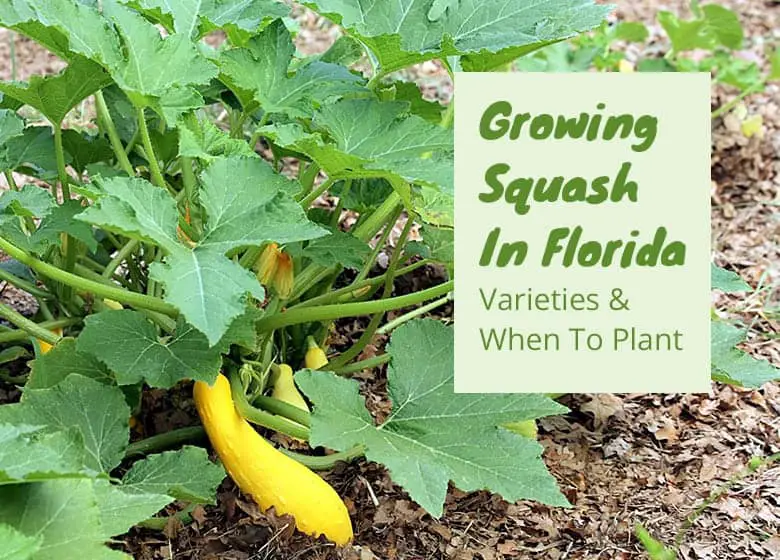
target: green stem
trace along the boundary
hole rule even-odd
[[[354,281],[353,285],[360,282],[367,278],[378,256],[384,248],[394,225],[397,221],[403,211],[403,207],[399,205],[396,211],[387,221],[382,234],[376,244],[365,264]]]
[[[355,343],[347,350],[334,359],[330,361],[328,367],[334,369],[338,369],[359,356],[365,347],[372,341],[378,327],[384,315],[384,312],[378,312],[372,317],[369,324]],[[390,261],[382,295],[382,299],[388,298],[392,293],[394,276],[404,250],[405,243],[413,225],[413,220],[408,218],[398,239]]]
[[[332,185],[334,181],[332,178],[327,178],[322,184],[307,195],[300,201],[300,205],[306,210],[315,200],[329,189]]]
[[[0,316],[32,336],[38,339],[53,345],[57,343],[62,338],[49,330],[42,327],[38,324],[25,317],[10,307],[0,302]]]
[[[131,239],[119,250],[106,267],[102,274],[103,278],[110,279],[122,263],[139,247],[140,243],[139,240]]]
[[[758,459],[755,465],[749,463],[748,467],[737,473],[719,487],[714,489],[709,495],[693,512],[689,514],[675,537],[674,549],[677,551],[682,543],[687,532],[693,525],[695,521],[702,513],[731,489],[735,485],[749,475],[761,468],[780,460],[780,453],[778,453],[767,457]]]
[[[60,185],[60,191],[64,203],[70,199],[70,192],[67,171],[65,165],[64,150],[62,140],[62,133],[61,122],[53,125],[54,133],[54,139],[55,153],[57,166],[58,178]]]
[[[125,452],[125,458],[134,458],[170,449],[187,443],[204,442],[207,438],[204,428],[200,426],[193,426],[173,430],[165,433],[157,435],[129,444]],[[290,451],[283,448],[276,448],[281,452],[311,469],[316,470],[328,470],[332,468],[339,462],[346,462],[351,461],[364,455],[365,447],[357,446],[348,450],[323,456],[306,455]]]
[[[353,182],[351,179],[346,180],[340,195],[338,201],[337,205],[333,212],[331,219],[330,226],[333,228],[338,228],[340,221],[341,213],[344,207],[344,203],[345,199],[349,194],[351,190]]]
[[[0,238],[0,248],[7,254],[41,274],[53,280],[72,287],[78,290],[92,293],[99,297],[112,299],[121,303],[140,308],[159,312],[172,317],[178,316],[179,312],[176,307],[159,299],[83,278],[67,272],[45,262],[38,260],[1,237]]]
[[[180,163],[182,175],[182,180],[187,199],[191,204],[194,199],[196,184],[196,180],[193,168],[193,163],[191,158],[182,156],[180,159]]]
[[[348,376],[366,369],[372,369],[378,366],[389,362],[391,358],[390,353],[387,353],[376,356],[344,366],[335,370],[334,373],[341,376]]]
[[[311,417],[310,413],[295,406],[275,398],[261,395],[254,399],[254,403],[264,410],[286,418],[306,427],[310,427],[311,423]]]
[[[376,210],[364,221],[355,228],[353,235],[363,241],[368,242],[379,230],[393,213],[401,202],[401,196],[394,190]]]
[[[65,318],[52,321],[48,321],[37,323],[37,326],[48,331],[52,331],[58,328],[63,328],[81,323],[82,319],[80,318]],[[23,341],[28,339],[30,335],[26,330],[12,330],[10,331],[0,333],[0,344]]]
[[[164,179],[156,156],[152,144],[147,125],[143,108],[138,108],[137,115],[138,125],[143,147],[148,162],[153,183],[162,188],[167,188],[166,184]]]
[[[15,41],[16,39],[16,33],[9,30],[8,35],[9,50],[10,64],[11,80],[16,82],[17,78],[17,62]]]
[[[446,108],[441,121],[441,127],[448,128],[452,125],[454,116],[454,96],[453,96]]]
[[[377,330],[377,334],[386,334],[407,322],[449,302],[452,301],[453,297],[451,293],[439,299],[428,303],[400,316],[389,322]]]
[[[102,122],[119,165],[126,174],[132,177],[136,175],[133,167],[129,160],[109,111],[104,98],[102,91],[98,91],[95,95],[95,100],[98,116]]]
[[[19,188],[13,176],[13,172],[10,170],[5,170],[4,173],[4,177],[5,175],[9,188],[13,191],[17,191],[20,189]]]
[[[312,161],[306,168],[301,175],[300,180],[302,187],[301,191],[296,198],[303,198],[310,192],[317,177],[320,171],[319,165]],[[303,165],[302,161],[299,165]]]
[[[381,205],[362,223],[351,233],[366,243],[372,238],[394,213],[401,200],[399,196],[394,190]],[[327,277],[334,271],[336,267],[325,267],[312,263],[305,268],[296,278],[294,291],[288,299],[292,301],[301,296],[319,281]]]
[[[246,250],[239,260],[239,265],[248,270],[252,268],[257,260],[260,256],[262,252],[262,248],[258,246],[253,246]]]
[[[345,451],[322,456],[315,456],[302,454],[291,451],[284,448],[278,448],[279,451],[307,467],[313,470],[323,471],[332,469],[338,462],[349,462],[365,455],[365,447],[359,445]]]
[[[50,293],[39,288],[26,280],[20,278],[1,268],[0,269],[0,280],[12,285],[36,297],[43,299],[52,299],[54,296]]]
[[[743,99],[762,88],[765,84],[767,78],[765,78],[749,87],[732,100],[711,112],[711,120],[719,117],[728,112],[739,104]]]
[[[202,426],[193,426],[173,430],[134,442],[128,445],[125,452],[125,458],[131,458],[169,449],[185,443],[205,440],[207,436]]]
[[[269,413],[254,407],[248,402],[242,383],[235,373],[230,376],[231,393],[236,409],[241,416],[247,420],[253,423],[284,434],[301,439],[308,440],[310,435],[309,429],[286,418]]]
[[[372,314],[410,306],[442,296],[453,289],[455,283],[451,280],[422,291],[386,299],[363,302],[349,303],[291,309],[284,312],[265,317],[256,323],[257,332],[268,332],[279,328],[302,323],[328,321],[346,317]]]

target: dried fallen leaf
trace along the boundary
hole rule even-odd
[[[580,410],[593,414],[594,418],[594,427],[598,430],[605,426],[609,418],[622,411],[623,407],[623,400],[615,395],[608,393],[600,393],[592,396],[590,401],[580,406]]]

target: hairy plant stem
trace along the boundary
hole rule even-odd
[[[124,458],[134,458],[170,449],[188,443],[203,442],[208,439],[204,428],[200,426],[193,426],[173,430],[131,443],[126,449]],[[332,468],[339,462],[348,462],[364,455],[366,449],[362,446],[357,446],[345,451],[322,456],[306,455],[290,451],[284,448],[276,448],[281,452],[311,469],[316,470],[328,470]]]
[[[46,300],[47,299],[53,299],[54,295],[39,288],[30,282],[18,277],[7,271],[1,268],[0,269],[0,280],[12,285],[38,298]]]
[[[376,244],[365,264],[353,282],[353,284],[357,284],[367,278],[378,256],[384,248],[388,238],[395,224],[403,211],[403,207],[399,206],[394,214],[389,218],[385,224],[383,232]]]
[[[95,102],[98,115],[106,131],[113,151],[122,170],[131,177],[135,176],[135,172],[133,167],[129,160],[107,106],[102,91],[95,92]]]
[[[18,191],[19,188],[13,176],[13,172],[10,170],[5,170],[4,175],[8,184],[9,188],[13,191]]]
[[[140,135],[145,154],[149,165],[152,181],[156,185],[162,188],[167,188],[161,169],[153,148],[143,108],[139,108],[137,112],[137,118]]]
[[[344,201],[351,191],[352,186],[353,182],[352,179],[347,179],[345,183],[340,196],[339,197],[337,205],[334,210],[331,219],[330,226],[333,228],[338,228],[340,221],[342,211],[344,207]]]
[[[310,434],[309,429],[284,417],[275,415],[260,409],[256,408],[249,403],[242,383],[236,372],[230,375],[231,391],[235,407],[240,416],[253,423],[278,432],[294,437],[308,441]]]
[[[193,162],[191,158],[182,156],[180,158],[180,164],[182,175],[182,180],[186,198],[190,203],[194,201],[196,185],[197,187],[195,174],[193,168]]]
[[[252,268],[262,252],[262,248],[258,246],[253,246],[246,250],[239,260],[239,265],[246,269],[252,269]]]
[[[202,426],[191,426],[177,429],[143,439],[133,443],[129,444],[125,451],[125,458],[131,458],[141,456],[156,452],[163,451],[182,444],[199,441],[205,441],[207,437],[205,431]]]
[[[398,317],[389,322],[377,330],[377,334],[386,334],[409,321],[414,319],[426,313],[451,301],[452,301],[453,297],[451,293],[439,299],[428,303]]]
[[[176,307],[160,299],[122,289],[84,278],[65,271],[35,258],[6,240],[0,236],[0,248],[10,256],[28,266],[40,274],[50,279],[72,287],[78,290],[90,293],[102,298],[108,298],[131,306],[158,312],[175,318],[180,313]]]
[[[306,209],[320,196],[328,190],[334,183],[334,179],[328,178],[318,187],[301,199],[300,203],[303,208]]]
[[[73,317],[75,318],[64,318],[51,321],[45,321],[37,324],[37,326],[48,331],[53,331],[54,329],[61,328],[81,323],[82,319]],[[0,344],[14,342],[18,342],[26,340],[30,337],[30,333],[25,330],[10,330],[5,332],[0,332]]]
[[[319,456],[307,455],[298,453],[282,448],[278,448],[279,451],[307,467],[313,470],[318,470],[322,471],[332,469],[338,462],[349,462],[365,455],[365,446],[359,445],[345,451]]]
[[[296,195],[296,199],[301,199],[307,195],[312,189],[315,181],[320,171],[320,166],[314,162],[310,162],[301,173],[299,180],[302,186],[301,192]]]
[[[139,240],[131,239],[119,250],[106,267],[102,273],[102,277],[107,279],[111,278],[122,263],[139,247],[140,243]]]
[[[62,338],[49,330],[42,327],[38,324],[25,317],[6,304],[0,303],[0,316],[32,336],[38,339],[53,345],[57,343]]]
[[[735,107],[745,98],[761,89],[766,84],[766,77],[758,82],[752,85],[728,102],[715,110],[711,112],[711,119],[714,119],[723,115],[731,110]]]
[[[62,138],[62,127],[61,123],[53,124],[55,154],[57,166],[58,180],[60,187],[60,192],[63,204],[69,201],[71,197],[69,183],[69,177],[66,169],[63,143]],[[77,254],[76,253],[77,247],[75,239],[66,233],[61,233],[62,250],[64,255],[65,270],[68,272],[73,272],[76,261]],[[62,286],[61,297],[64,301],[69,301],[72,296],[72,290],[68,285]]]
[[[764,458],[759,458],[756,464],[749,464],[748,467],[737,473],[723,484],[713,490],[705,500],[692,512],[688,516],[675,537],[674,548],[675,552],[678,551],[687,533],[693,525],[696,519],[708,508],[718,500],[734,486],[746,477],[761,468],[780,460],[780,453],[775,454]]]
[[[347,350],[331,361],[324,367],[334,369],[342,367],[360,355],[363,350],[372,340],[381,321],[384,316],[384,312],[378,312],[371,319],[369,323],[357,341]],[[398,239],[389,264],[383,291],[381,299],[387,299],[392,293],[395,273],[401,259],[406,241],[413,225],[413,221],[410,216],[406,222],[402,231]]]
[[[311,424],[311,417],[310,413],[295,406],[275,398],[261,395],[254,399],[254,404],[267,411],[284,417],[308,428]]]
[[[350,303],[291,309],[262,318],[256,325],[258,332],[268,332],[279,328],[301,323],[329,321],[346,317],[372,314],[406,307],[440,297],[452,290],[455,282],[449,281],[421,291],[392,298],[362,302]]]
[[[359,224],[352,233],[355,237],[367,243],[388,220],[397,208],[401,201],[400,195],[393,191],[387,198],[364,222]],[[313,286],[333,273],[336,267],[326,267],[312,263],[305,268],[296,278],[294,290],[288,299],[292,301],[299,298]]]
[[[335,370],[325,369],[328,371],[333,371],[338,375],[348,377],[355,373],[368,369],[372,369],[378,366],[389,362],[391,358],[390,354],[387,353],[365,359],[342,367]]]
[[[69,179],[65,165],[64,150],[62,140],[62,130],[61,123],[57,123],[53,125],[56,164],[57,163],[58,180],[60,184],[60,191],[63,202],[70,200],[70,196]]]

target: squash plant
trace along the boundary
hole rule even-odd
[[[285,5],[271,0],[56,0],[0,0],[0,25],[33,39],[68,63],[61,74],[0,84],[0,166],[11,188],[0,197],[0,249],[11,258],[0,265],[0,278],[36,298],[39,310],[31,319],[0,303],[0,316],[15,327],[0,331],[4,363],[36,352],[29,371],[4,380],[23,386],[21,401],[0,407],[0,544],[11,558],[124,558],[103,544],[137,524],[162,526],[150,518],[176,500],[188,505],[211,503],[226,472],[198,444],[204,429],[194,426],[129,442],[144,389],[196,385],[195,401],[227,472],[264,507],[295,514],[299,529],[344,544],[351,531],[320,514],[324,499],[341,511],[310,471],[362,456],[387,466],[394,480],[431,514],[441,516],[449,481],[465,490],[489,489],[510,500],[531,499],[558,506],[567,503],[542,461],[540,444],[502,427],[567,410],[545,395],[456,395],[453,391],[453,339],[450,326],[418,315],[451,299],[452,279],[411,294],[393,295],[394,280],[434,261],[452,271],[452,107],[425,101],[416,87],[394,80],[393,72],[435,58],[452,71],[491,71],[539,48],[597,26],[610,9],[585,0],[551,0],[539,4],[429,0],[366,4],[358,1],[312,0],[306,4],[340,26],[343,35],[323,54],[305,57],[296,52]],[[377,426],[349,374],[386,363],[392,413]],[[367,316],[368,326],[352,347],[322,357],[334,320]],[[272,449],[246,422],[310,443],[307,453]],[[723,331],[728,347],[718,374],[744,384],[742,356],[730,354],[741,332]],[[408,217],[384,273],[371,272],[394,224],[403,213]],[[96,122],[81,129],[67,119],[72,108],[93,97]],[[360,361],[361,353],[377,331],[393,333],[387,353]],[[259,467],[231,450],[255,449],[265,459]],[[286,365],[300,370],[283,391],[273,386],[288,372]],[[338,197],[333,209],[314,204],[324,192]],[[423,241],[408,242],[414,222],[421,224]],[[367,77],[352,68],[360,58],[372,67]],[[299,388],[313,406],[285,395]],[[344,209],[359,217],[353,226],[341,221]],[[209,34],[226,38],[219,48],[204,41]],[[412,309],[387,323],[386,311]],[[34,179],[17,185],[18,173]]]

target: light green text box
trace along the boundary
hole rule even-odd
[[[457,73],[455,222],[456,264],[456,353],[455,390],[461,392],[708,392],[710,384],[710,79],[708,74],[682,73],[484,73]],[[591,126],[592,139],[574,138],[583,122]],[[567,133],[560,126],[559,119],[575,119]],[[663,250],[639,249],[655,240]],[[637,244],[631,259],[627,255],[628,241]],[[613,253],[612,263],[604,263],[604,253]],[[548,179],[543,190],[538,187],[540,178]],[[580,227],[580,242],[571,242]],[[502,252],[505,266],[497,266]]]

